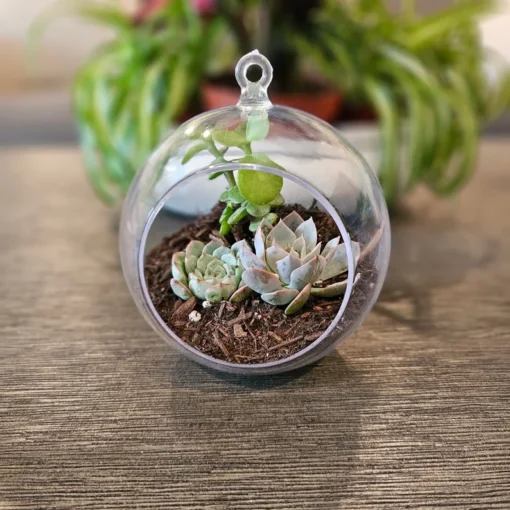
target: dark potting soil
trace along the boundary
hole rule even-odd
[[[256,293],[252,298],[240,303],[223,302],[203,309],[202,302],[194,298],[184,302],[173,294],[169,287],[171,276],[171,257],[177,251],[184,250],[189,241],[194,239],[207,242],[213,237],[220,238],[217,228],[223,205],[219,204],[211,213],[205,215],[166,238],[147,255],[145,265],[145,276],[150,296],[157,311],[165,323],[183,340],[196,349],[215,358],[229,362],[254,364],[280,360],[291,356],[315,341],[329,326],[338,312],[343,296],[328,299],[312,297],[298,313],[289,317],[284,314],[284,307],[276,307],[263,302]],[[334,220],[327,214],[315,209],[305,209],[300,206],[283,206],[278,212],[281,217],[296,209],[306,221],[312,214],[318,230],[318,238],[323,244],[340,235]],[[246,232],[240,228],[228,239],[222,238],[226,244],[253,235],[245,226]],[[191,322],[188,317],[194,309],[202,315],[198,322]]]

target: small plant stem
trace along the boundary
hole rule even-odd
[[[204,140],[207,144],[208,148],[212,155],[216,157],[218,160],[222,160],[226,162],[226,160],[224,159],[222,154],[213,141],[209,139]]]
[[[206,140],[208,148],[211,153],[215,157],[217,161],[221,161],[226,163],[228,162],[223,156],[223,155],[212,140]],[[237,184],[234,175],[232,171],[225,171],[224,174],[230,188],[231,187],[235,187]]]
[[[246,155],[252,155],[251,143],[247,143],[241,147],[243,151],[244,151]]]
[[[226,171],[224,174],[227,181],[230,187],[235,187],[237,184],[234,175],[232,171]]]

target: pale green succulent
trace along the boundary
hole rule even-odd
[[[346,246],[338,237],[329,241],[321,251],[321,243],[317,243],[317,229],[312,218],[305,221],[295,210],[273,227],[264,220],[259,226],[254,238],[255,254],[246,243],[241,246],[238,255],[245,270],[242,275],[243,282],[254,291],[260,294],[264,301],[273,305],[288,305],[285,311],[287,315],[295,314],[306,302],[311,295],[322,297],[335,297],[343,294],[347,287],[347,280],[323,286],[322,282],[347,272],[348,266]],[[358,242],[351,242],[356,267],[359,258],[360,248]],[[358,282],[359,274],[354,281]]]
[[[223,300],[240,301],[246,298],[252,291],[245,285],[240,285],[244,269],[238,257],[238,252],[246,243],[242,241],[236,243],[229,248],[219,241],[211,241],[207,244],[194,240],[189,243],[184,251],[174,253],[172,259],[172,278],[170,282],[170,286],[175,295],[184,300],[190,299],[193,295],[202,300],[217,304]]]

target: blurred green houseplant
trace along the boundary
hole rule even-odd
[[[494,9],[492,0],[464,0],[434,15],[422,18],[415,13],[413,0],[406,0],[398,16],[388,10],[383,0],[298,0],[286,9],[284,0],[149,0],[135,18],[112,4],[95,4],[71,1],[74,11],[84,18],[109,26],[116,32],[113,40],[101,47],[79,72],[74,85],[74,108],[87,168],[94,188],[102,200],[113,205],[123,198],[135,173],[172,126],[196,105],[200,84],[212,74],[230,70],[241,54],[256,45],[274,61],[277,82],[285,89],[296,87],[308,67],[344,93],[373,108],[381,126],[381,161],[379,175],[389,206],[394,206],[399,197],[420,182],[442,196],[454,193],[468,179],[475,165],[479,133],[482,126],[505,109],[509,101],[509,74],[506,67],[494,81],[484,67],[490,63],[477,32],[478,18]],[[46,15],[33,25],[35,34],[46,24]],[[400,161],[401,148],[407,146],[408,161]]]

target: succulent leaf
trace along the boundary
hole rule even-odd
[[[290,276],[290,282],[289,287],[300,290],[304,288],[307,284],[316,282],[324,269],[326,262],[322,256],[317,256],[293,271]]]
[[[189,299],[193,296],[192,292],[189,290],[187,286],[180,281],[174,278],[172,278],[170,282],[170,285],[173,292],[177,296],[185,301]]]
[[[191,279],[190,277],[189,284],[189,290],[198,298],[202,300],[206,300],[205,293],[212,284],[203,279]]]
[[[235,283],[223,283],[221,284],[222,296],[222,300],[229,300],[230,298],[236,290],[237,288],[237,282],[233,282]]]
[[[282,282],[286,284],[290,284],[291,278],[291,274],[302,265],[301,260],[298,256],[290,252],[287,256],[276,262],[276,269],[279,276]]]
[[[244,286],[244,282],[242,282],[242,276],[244,272],[244,268],[241,262],[239,260],[239,263],[235,271],[235,277],[237,284],[237,286]]]
[[[336,248],[339,244],[340,239],[341,238],[337,237],[328,242],[324,248],[322,255],[323,256],[327,259],[329,254],[333,254]]]
[[[172,274],[173,278],[184,283],[187,283],[187,275],[185,267],[185,252],[177,252],[173,254],[171,263],[172,265]]]
[[[198,260],[195,267],[190,271],[192,271],[196,268],[200,270],[204,275],[208,267],[209,263],[215,260],[215,256],[207,254],[202,254]]]
[[[317,242],[317,232],[315,224],[312,217],[301,224],[295,229],[295,234],[297,238],[302,235],[305,241],[306,249],[308,253],[316,246]]]
[[[292,211],[292,212],[285,217],[284,217],[282,221],[293,231],[295,232],[298,227],[303,223],[304,223],[304,219],[295,211]]]
[[[311,282],[303,288],[295,298],[287,307],[284,313],[287,315],[292,315],[296,313],[305,305],[308,300],[310,296],[312,286]]]
[[[222,291],[221,284],[219,283],[209,287],[205,292],[205,299],[211,303],[218,303],[222,301]]]
[[[296,239],[295,233],[281,220],[267,235],[266,238],[266,245],[271,245],[274,243],[276,243],[284,249],[286,249],[292,245]]]
[[[204,247],[204,243],[201,242],[197,240],[192,240],[187,246],[185,252],[187,257],[188,256],[192,255],[198,258],[202,254]]]
[[[185,260],[185,269],[188,274],[192,272],[196,269],[197,265],[197,257],[194,255],[186,255]]]
[[[344,294],[347,288],[347,280],[342,281],[334,283],[322,288],[312,288],[310,293],[314,296],[326,298],[332,297],[336,297]],[[357,285],[360,277],[360,273],[357,273],[353,283],[353,287]]]
[[[240,240],[242,241],[238,241],[231,246],[231,250],[233,254],[237,256],[237,255],[242,248],[250,249],[248,243],[244,240]]]
[[[231,303],[232,302],[239,302],[243,301],[249,297],[251,295],[252,291],[247,285],[243,285],[242,287],[238,287],[240,288],[234,292],[230,298]]]
[[[223,244],[217,241],[209,241],[211,242],[207,243],[203,249],[202,253],[212,255],[214,251],[218,248],[223,246]]]
[[[292,245],[292,249],[297,253],[300,258],[306,256],[306,246],[305,241],[302,235],[296,239]]]
[[[305,263],[312,259],[314,257],[321,254],[321,249],[322,243],[318,243],[313,250],[306,255],[304,256],[303,261]]]
[[[268,232],[272,229],[272,226],[264,220],[262,220],[259,225],[255,234],[254,238],[254,242],[255,252],[257,256],[263,260],[265,255],[265,250],[266,236]]]
[[[238,252],[238,256],[244,268],[247,269],[253,267],[260,269],[265,269],[266,265],[263,260],[262,260],[255,254],[249,249],[244,247]]]
[[[347,257],[346,244],[344,243],[338,245],[333,253],[328,255],[326,267],[320,277],[320,280],[326,280],[344,273],[348,268],[348,261]],[[355,242],[351,242],[351,245],[354,257],[354,263],[356,267],[359,257],[359,243]]]
[[[243,274],[243,280],[250,288],[260,294],[271,293],[281,289],[282,285],[278,276],[268,271],[254,267],[248,267]]]
[[[351,241],[351,246],[353,253],[354,262],[354,266],[356,267],[359,261],[361,252],[359,243],[354,241]]]
[[[216,248],[212,254],[213,257],[216,258],[221,259],[223,255],[232,253],[231,252],[231,249],[225,246],[221,246],[217,248]]]
[[[237,282],[236,277],[233,273],[231,274],[227,274],[221,281],[222,284],[227,285],[235,285],[237,289]]]
[[[278,306],[285,305],[291,302],[300,292],[294,289],[283,288],[274,292],[261,294],[261,297],[264,301],[272,305]]]
[[[265,259],[267,265],[271,271],[276,272],[278,267],[276,265],[278,261],[286,257],[287,257],[288,253],[282,248],[276,244],[274,244],[266,250],[266,255]]]
[[[235,266],[236,264],[236,257],[234,253],[230,252],[221,256],[221,261],[230,266]]]
[[[234,277],[229,276],[225,278],[219,283],[216,283],[208,288],[205,293],[205,296],[208,301],[212,303],[218,303],[225,299],[226,301],[234,293],[237,287],[237,283]]]

